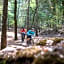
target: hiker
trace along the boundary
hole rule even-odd
[[[31,44],[32,36],[35,36],[35,32],[33,27],[32,29],[27,31],[27,43],[28,45]]]
[[[26,31],[24,27],[22,27],[20,31],[21,33],[21,38],[22,42],[24,42]]]

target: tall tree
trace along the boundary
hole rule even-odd
[[[64,1],[62,1],[63,11],[63,18],[64,16]]]
[[[36,0],[35,5],[36,3],[36,7],[33,15],[33,23],[35,23],[35,15],[37,14],[38,4],[38,0]]]
[[[27,30],[29,30],[29,12],[30,4],[30,0],[28,0],[28,4],[27,13]]]
[[[15,23],[14,22],[15,26],[15,40],[17,40],[17,13],[16,15],[17,9],[17,0],[15,0],[15,4],[14,2],[15,6],[14,11],[14,21]]]
[[[2,24],[2,29],[1,42],[1,49],[5,48],[7,44],[7,39],[6,34],[7,30],[6,32],[7,27],[6,23],[7,25],[7,16],[8,12],[7,14],[8,8],[8,0],[2,0],[4,1],[3,4],[3,11]]]
[[[38,25],[37,27],[38,23],[38,0],[36,0],[36,23],[35,21],[36,25],[35,27],[36,29],[36,36],[38,36]]]
[[[36,0],[35,4],[36,4],[35,12],[34,13],[33,17],[33,21],[36,33],[36,36],[38,36],[38,30],[37,32],[38,27],[37,29],[38,25],[37,27],[38,23],[38,0]]]

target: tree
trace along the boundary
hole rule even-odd
[[[62,1],[62,2],[63,8],[64,6],[64,1]],[[63,18],[64,16],[64,8],[63,9]]]
[[[15,26],[15,40],[17,40],[17,20],[16,16],[18,15],[16,15],[17,9],[17,0],[15,0],[15,4],[14,2],[15,6],[14,11],[14,20],[15,24],[14,22]]]
[[[38,25],[38,0],[36,0],[36,9],[35,10],[36,11],[36,21],[35,22],[36,23],[35,28],[36,28],[36,36],[38,36],[38,26],[37,25]],[[37,27],[37,28],[36,28]]]
[[[29,30],[29,12],[30,4],[30,0],[28,0],[28,4],[27,13],[27,30]]]
[[[36,7],[33,15],[33,21],[36,32],[36,36],[38,36],[38,29],[37,31],[38,27],[37,29],[38,25],[37,27],[38,23],[38,0],[36,0],[35,5],[36,3]]]
[[[35,23],[35,15],[37,14],[38,4],[38,0],[36,0],[35,5],[36,3],[36,7],[33,15],[33,23]]]
[[[7,30],[6,32],[7,26],[7,24],[6,26],[7,22],[7,16],[8,12],[7,14],[8,8],[8,0],[4,0],[3,5],[3,10],[2,23],[2,29],[1,42],[1,49],[5,48],[7,44],[7,39],[6,34]]]

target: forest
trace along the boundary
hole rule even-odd
[[[64,0],[0,0],[0,64],[64,64]],[[28,37],[28,32],[31,31],[32,31],[31,35],[29,36]],[[26,30],[25,31],[23,34],[22,28]],[[31,45],[28,45],[29,44]]]

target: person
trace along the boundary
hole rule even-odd
[[[26,31],[24,27],[22,27],[21,31],[20,29],[21,34],[21,38],[22,42],[24,42]]]
[[[31,44],[32,36],[35,36],[35,32],[33,27],[32,29],[27,31],[27,45],[30,45]]]

